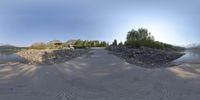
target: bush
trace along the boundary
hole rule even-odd
[[[42,43],[35,43],[30,46],[30,49],[46,49],[47,48],[46,44],[41,42]]]

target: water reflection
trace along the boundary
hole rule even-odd
[[[13,62],[24,62],[24,59],[23,59],[17,55],[13,52],[0,52],[0,63]]]
[[[200,50],[187,50],[184,52],[186,54],[173,62],[177,63],[200,63]]]

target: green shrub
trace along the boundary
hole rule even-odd
[[[47,48],[46,44],[41,42],[42,43],[35,43],[30,46],[30,49],[46,49]]]

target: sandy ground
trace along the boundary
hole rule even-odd
[[[178,66],[167,68],[147,69],[130,64],[124,61],[113,55],[107,53],[107,51],[103,49],[93,49],[90,55],[84,55],[67,62],[60,64],[53,65],[49,66],[41,66],[29,65],[17,63],[12,63],[0,64],[0,100],[200,100],[200,64],[183,64]]]

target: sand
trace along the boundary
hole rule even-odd
[[[15,62],[0,64],[0,100],[200,100],[200,64],[182,64],[177,66],[165,68],[161,68],[151,69],[144,68],[128,63],[121,59],[109,53],[105,50],[100,48],[95,48],[91,50],[89,55],[85,55],[78,57],[74,59],[60,64],[41,66],[23,64]]]

